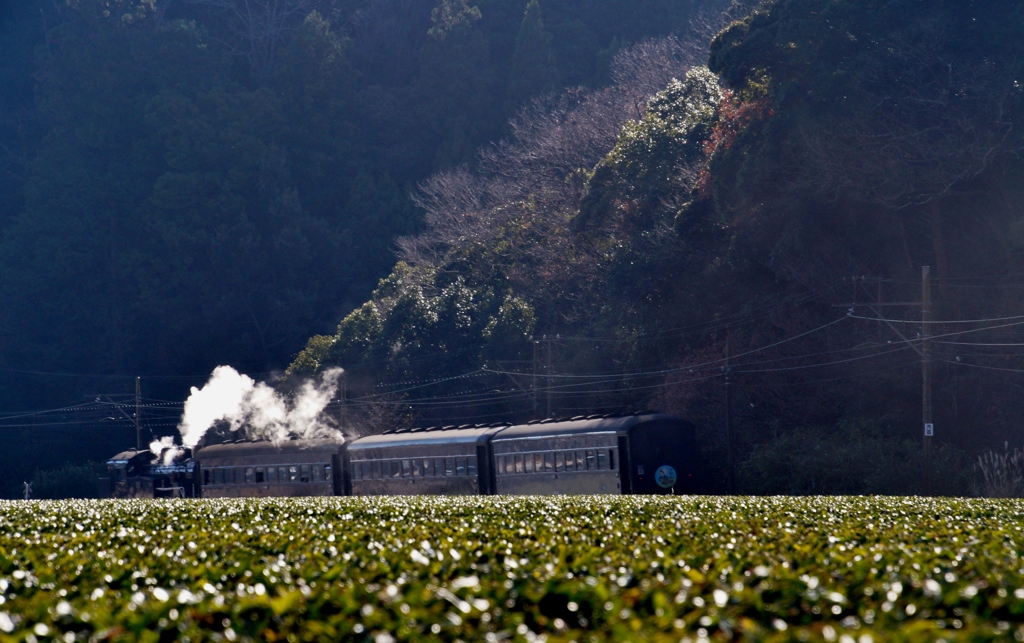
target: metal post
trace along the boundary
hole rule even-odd
[[[922,266],[922,307],[921,311],[922,319],[922,414],[924,433],[923,441],[925,462],[925,494],[929,496],[932,492],[931,479],[931,451],[934,428],[932,413],[932,383],[931,378],[932,364],[930,343],[931,327],[931,283],[929,266]]]
[[[728,490],[730,495],[734,495],[736,491],[735,482],[735,473],[733,457],[733,452],[731,418],[731,394],[730,337],[727,333],[726,339],[725,360],[725,413],[726,435],[726,451],[728,475]]]
[[[135,413],[134,420],[137,437],[137,444],[136,449],[141,451],[141,437],[140,416],[141,386],[140,377],[136,377],[135,390]]]

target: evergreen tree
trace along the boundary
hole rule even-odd
[[[516,110],[523,102],[531,97],[554,89],[557,74],[553,51],[551,34],[545,29],[538,0],[531,0],[527,5],[522,23],[517,34],[515,48],[511,63],[511,71],[506,96],[507,113]]]

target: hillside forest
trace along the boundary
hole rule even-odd
[[[0,423],[5,429],[2,485],[11,495],[34,470],[101,459],[135,442],[128,401],[140,376],[147,434],[172,434],[182,399],[220,363],[288,388],[335,365],[345,369],[344,386],[331,410],[351,433],[398,425],[470,423],[654,409],[681,414],[699,426],[705,491],[759,493],[969,493],[973,461],[982,450],[1021,447],[1024,326],[1024,132],[1024,7],[1009,0],[767,0],[758,4],[709,0],[436,0],[26,0],[0,15]],[[935,437],[927,459],[922,448],[922,361],[930,370]]]

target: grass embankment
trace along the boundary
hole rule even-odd
[[[0,640],[341,640],[512,640],[585,641],[774,640],[883,641],[1024,639],[1024,502],[894,498],[799,498],[574,497],[568,498],[287,499],[228,501],[65,501],[0,503]]]

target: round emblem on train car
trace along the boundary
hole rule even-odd
[[[662,465],[655,471],[655,480],[659,486],[666,489],[674,486],[677,480],[677,474],[674,468],[668,465]]]

